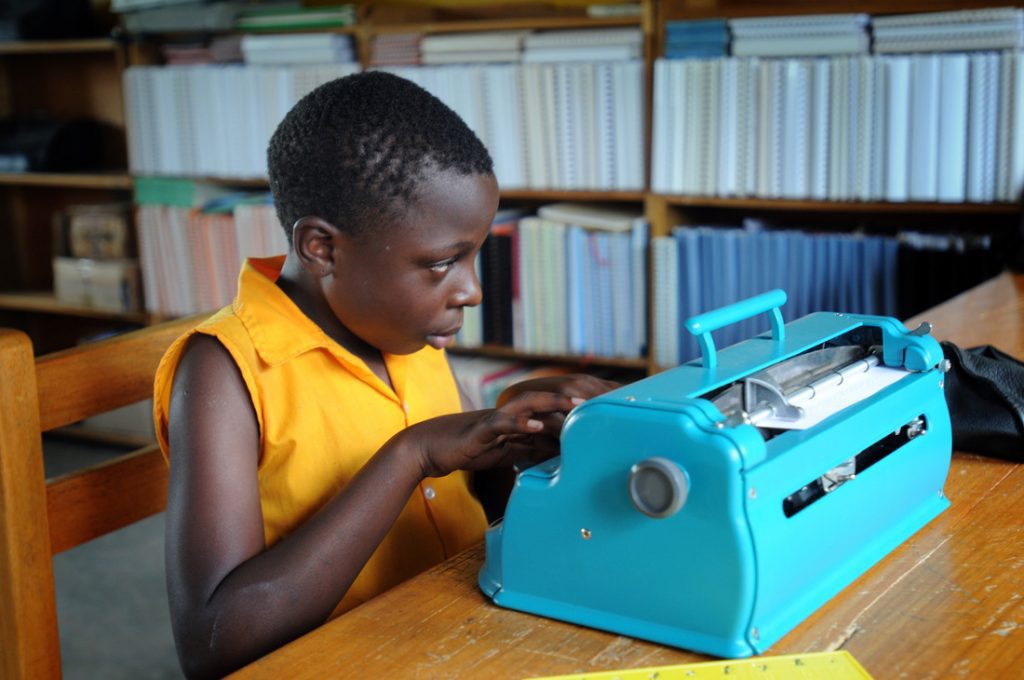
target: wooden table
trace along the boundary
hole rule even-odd
[[[1024,465],[963,453],[955,453],[946,487],[952,506],[773,646],[769,655],[847,649],[875,678],[1007,678],[1024,676]],[[517,678],[706,661],[709,657],[496,607],[477,590],[476,577],[484,556],[482,544],[465,552],[314,631],[240,671],[240,677],[482,678]],[[967,347],[989,342],[1016,356],[1024,356],[1024,277],[1004,274],[908,322],[911,328],[924,319],[933,323],[935,336]]]

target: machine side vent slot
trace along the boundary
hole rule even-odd
[[[788,496],[783,501],[783,510],[786,517],[791,517],[857,476],[911,440],[926,433],[927,429],[924,416],[920,415],[897,430],[881,439]]]

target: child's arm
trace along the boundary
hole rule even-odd
[[[338,495],[285,539],[266,549],[257,478],[259,429],[246,387],[230,355],[215,339],[196,335],[185,350],[174,379],[170,409],[171,468],[167,517],[166,566],[173,627],[182,664],[188,676],[221,676],[324,623],[401,511],[417,484],[426,476],[442,476],[454,470],[492,467],[522,453],[518,438],[543,430],[537,415],[571,410],[573,403],[569,396],[552,393],[523,393],[502,408],[435,418],[405,429],[387,442]]]

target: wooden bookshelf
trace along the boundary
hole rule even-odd
[[[88,38],[84,39],[0,42],[0,55],[37,55],[74,54],[104,52],[118,52],[121,48],[120,42],[107,38]]]
[[[552,16],[535,18],[527,17],[475,20],[415,22],[389,24],[375,23],[367,27],[373,33],[380,34],[403,33],[446,33],[524,30],[557,30],[623,27],[635,27],[641,24],[641,17],[619,17],[597,18],[582,16]]]
[[[115,312],[87,307],[68,304],[58,301],[52,292],[46,291],[31,291],[29,292],[6,292],[0,293],[0,309],[51,314],[74,316],[95,319],[105,319],[128,323],[147,324],[154,322],[154,316],[144,312]]]
[[[16,186],[92,189],[132,190],[133,185],[133,177],[125,172],[69,173],[52,173],[30,172],[28,173],[0,173],[0,186]]]
[[[785,211],[839,212],[848,213],[875,213],[882,212],[908,214],[948,214],[953,213],[967,215],[1014,215],[1021,209],[1016,203],[995,202],[991,203],[903,202],[818,201],[781,199],[741,198],[725,198],[698,196],[656,195],[670,205],[681,206],[766,211],[776,210]]]

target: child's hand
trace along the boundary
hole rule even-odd
[[[497,401],[499,407],[523,392],[544,392],[568,396],[577,404],[621,386],[619,383],[584,374],[570,374],[526,380],[511,385],[502,392]],[[567,413],[557,412],[538,416],[544,425],[543,430],[521,441],[528,455],[519,457],[516,462],[537,463],[559,453],[560,433]]]
[[[398,436],[411,438],[418,450],[424,476],[440,477],[458,469],[479,470],[547,456],[545,451],[539,451],[535,440],[548,435],[546,422],[558,422],[553,427],[559,428],[566,413],[584,400],[552,391],[522,391],[498,408],[454,414],[430,419],[406,429]]]

